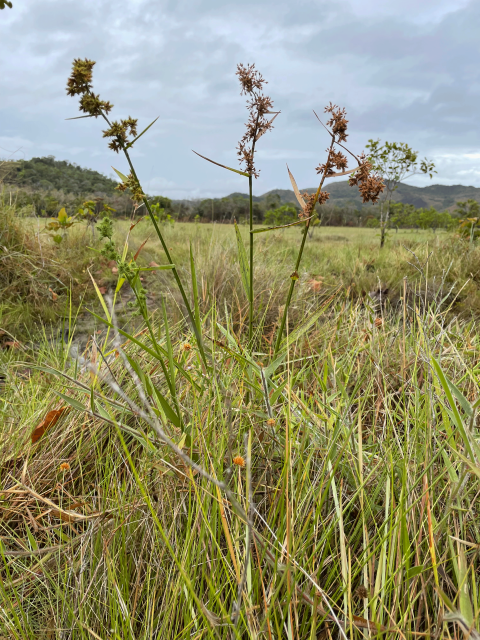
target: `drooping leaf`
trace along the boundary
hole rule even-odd
[[[232,168],[222,164],[216,162],[204,156],[193,150],[192,150],[195,154],[204,159],[218,166],[226,169],[246,177],[250,177],[250,174]]]
[[[239,228],[235,220],[235,228],[237,243],[242,283],[248,299],[250,296],[250,268],[248,262],[247,254]]]
[[[81,411],[86,411],[85,407],[82,403],[75,399],[61,392],[54,390],[54,393],[57,395],[65,402],[69,405],[76,410]]]
[[[44,434],[48,429],[53,427],[59,419],[65,412],[67,409],[67,407],[63,407],[56,410],[49,411],[46,415],[44,419],[38,424],[32,432],[31,437],[31,442],[34,443],[38,441]]]
[[[147,242],[148,242],[149,238],[147,238],[140,246],[135,254],[133,258],[133,261],[136,261],[140,253],[144,247]]]
[[[168,421],[172,422],[172,424],[178,428],[181,428],[181,421],[179,417],[162,394],[157,387],[153,387],[154,394],[157,398],[162,409]]]

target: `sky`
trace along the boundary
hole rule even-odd
[[[102,121],[94,119],[66,120],[79,115],[77,101],[66,95],[65,87],[74,57],[95,59],[93,90],[114,104],[113,118],[136,117],[142,129],[158,116],[158,120],[131,152],[142,184],[149,194],[161,194],[173,198],[217,197],[248,190],[247,179],[208,163],[193,154],[192,149],[221,163],[237,168],[236,147],[248,115],[235,72],[238,63],[254,63],[268,82],[266,91],[280,112],[273,129],[258,142],[257,167],[261,172],[253,187],[257,196],[273,188],[289,189],[287,162],[300,188],[317,186],[316,167],[324,158],[329,139],[312,112],[323,114],[324,106],[331,101],[346,108],[349,121],[349,147],[357,154],[372,139],[405,142],[436,164],[437,173],[432,180],[420,175],[407,180],[411,185],[456,184],[480,186],[480,2],[476,0],[262,0],[40,0],[13,0],[13,8],[0,11],[0,158],[27,158],[51,155],[113,176],[112,166],[126,173],[125,159],[111,151],[102,137]]]

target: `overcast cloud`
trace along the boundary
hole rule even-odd
[[[247,115],[235,74],[237,63],[254,63],[268,81],[267,89],[280,113],[274,130],[259,141],[258,166],[262,172],[254,187],[257,195],[274,188],[290,188],[285,163],[289,164],[301,188],[316,185],[315,169],[329,141],[312,114],[331,101],[346,107],[350,124],[350,147],[361,152],[369,138],[406,142],[437,164],[438,174],[432,182],[480,186],[480,2],[464,0],[357,0],[330,2],[319,0],[244,0],[240,3],[226,0],[13,0],[13,8],[0,11],[0,156],[28,157],[50,155],[111,174],[111,165],[125,171],[125,160],[110,151],[102,137],[100,120],[65,121],[78,113],[76,100],[66,97],[65,86],[73,57],[88,57],[97,61],[94,71],[94,90],[115,105],[114,117],[138,116],[140,127],[161,116],[133,153],[141,179],[150,193],[189,198],[225,195],[233,191],[246,191],[245,179],[196,158],[191,149],[237,168],[235,148]],[[409,182],[421,186],[431,182],[418,176]]]

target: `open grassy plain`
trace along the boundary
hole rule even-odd
[[[131,319],[134,296],[126,282],[111,306],[119,275],[117,269],[85,246],[101,249],[78,225],[57,248],[44,239],[41,256],[31,220],[11,221],[1,230],[2,322],[10,318],[0,353],[1,492],[0,497],[0,636],[7,638],[164,639],[199,638],[430,638],[477,637],[480,613],[479,440],[477,415],[480,342],[478,331],[480,249],[451,234],[393,232],[382,252],[374,230],[346,228],[316,229],[306,248],[280,351],[274,358],[273,345],[301,237],[297,228],[255,235],[255,306],[253,346],[246,346],[248,307],[243,287],[233,226],[183,224],[161,227],[195,313],[197,337],[185,319],[185,309],[169,271],[141,271],[149,314]],[[29,340],[16,340],[28,294],[7,270],[16,250],[30,261],[23,279],[33,291],[32,272],[47,301],[28,317]],[[130,232],[129,253],[134,254],[149,237],[137,259],[140,266],[165,264],[165,257],[150,222],[143,221]],[[87,291],[87,303],[98,318],[81,309],[77,324],[87,346],[71,348],[80,289]],[[47,305],[55,327],[62,327],[55,340],[37,330]],[[130,222],[118,221],[113,240],[122,245]],[[96,298],[88,266],[103,297]],[[6,294],[15,285],[18,298]]]

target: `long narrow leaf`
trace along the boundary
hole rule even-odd
[[[431,359],[438,378],[448,400],[452,411],[452,417],[463,439],[465,446],[467,449],[472,460],[475,461],[475,457],[472,448],[470,439],[453,397],[451,387],[440,365],[432,355]]]
[[[117,328],[118,333],[126,338],[141,348],[145,352],[157,360],[159,360],[159,354],[139,340],[130,334],[119,328]],[[173,362],[175,366],[182,374],[199,392],[203,391],[202,387],[196,383],[187,371],[176,361]],[[93,316],[111,328],[115,328],[111,322],[106,320],[94,312],[90,311]],[[157,344],[158,349],[164,356],[168,356],[168,352],[161,345]]]
[[[133,140],[126,146],[126,150],[127,149],[131,148],[136,141],[142,136],[146,133],[151,126],[153,126],[160,116],[159,116],[150,124]]]
[[[195,154],[204,159],[222,168],[229,170],[238,174],[246,177],[250,177],[250,174],[232,168],[222,164],[216,162],[204,156],[193,150],[192,150]]]
[[[256,234],[285,228],[290,227],[304,223],[305,223],[313,218],[317,214],[315,214],[307,218],[299,219],[298,221],[284,225],[279,226],[271,227],[264,229],[256,230],[252,231],[252,234]]]
[[[104,299],[92,275],[88,269],[88,272],[93,283],[96,292],[103,309],[107,318],[109,322],[111,321],[111,317],[107,307]]]
[[[306,204],[303,198],[300,193],[295,180],[287,164],[287,169],[292,186],[296,197],[299,203],[302,208],[302,210],[305,210],[306,206]]]
[[[315,312],[293,331],[289,334],[288,339],[289,344],[291,344],[297,340],[310,329],[313,325],[318,319],[325,311],[328,306],[333,300],[337,294],[341,290],[337,288],[337,291]],[[282,343],[285,347],[287,340],[286,336]]]

